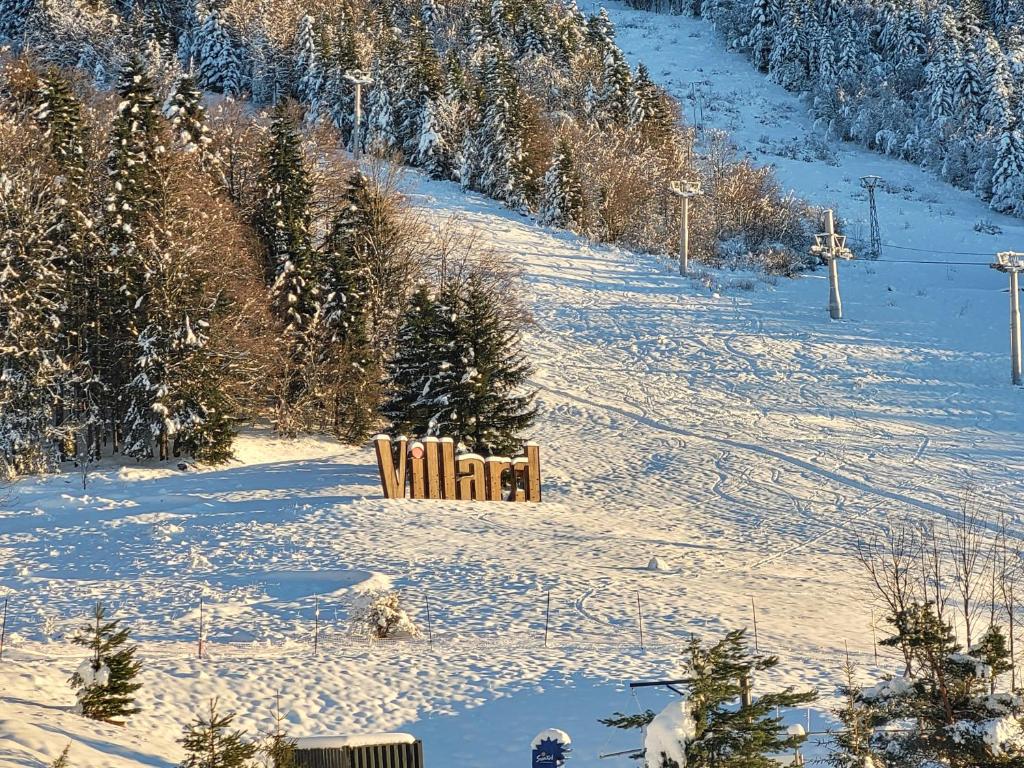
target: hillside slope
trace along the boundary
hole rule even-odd
[[[862,175],[880,175],[886,182],[877,200],[886,259],[947,259],[955,261],[989,261],[998,250],[1024,249],[1024,221],[997,214],[968,191],[956,189],[928,172],[906,162],[875,153],[853,144],[829,141],[815,127],[806,103],[757,71],[742,53],[725,50],[725,42],[709,22],[687,16],[675,16],[634,10],[616,1],[606,7],[617,28],[617,41],[633,64],[643,60],[648,66],[654,79],[682,102],[689,124],[727,131],[730,139],[759,163],[775,165],[781,184],[817,204],[837,206],[854,241],[867,241],[869,231],[867,197],[859,182]],[[979,222],[996,225],[1003,233],[995,236],[974,229]],[[595,3],[582,3],[583,10],[589,13],[600,7]],[[922,271],[941,271],[934,267]]]
[[[759,644],[783,656],[780,672],[763,686],[787,682],[833,690],[845,641],[861,664],[871,666],[871,613],[852,548],[891,519],[942,520],[954,514],[965,483],[974,483],[994,510],[1024,494],[1024,467],[1019,450],[1021,392],[1006,384],[1005,295],[990,270],[928,273],[918,291],[909,264],[854,263],[842,266],[848,321],[829,322],[822,273],[772,285],[740,275],[708,275],[716,289],[676,276],[673,265],[553,233],[451,185],[415,181],[414,202],[440,220],[455,214],[524,267],[536,326],[529,338],[542,411],[533,437],[543,445],[546,502],[539,506],[380,501],[371,452],[313,440],[286,443],[258,432],[243,437],[237,465],[205,472],[110,466],[95,472],[84,491],[77,475],[21,482],[0,514],[0,588],[10,599],[12,641],[0,665],[0,765],[45,766],[69,740],[75,767],[171,766],[181,758],[174,740],[208,695],[219,695],[249,729],[265,728],[276,692],[296,735],[405,728],[426,739],[429,762],[474,766],[482,749],[495,750],[491,766],[521,765],[532,733],[553,725],[573,733],[580,764],[592,762],[598,752],[634,747],[636,738],[598,726],[597,716],[659,705],[659,694],[646,692],[635,700],[620,687],[623,680],[675,673],[685,638],[751,624],[751,597],[757,603]],[[74,698],[65,683],[82,654],[63,639],[94,599],[103,597],[136,628],[146,666],[140,713],[125,729],[94,727],[67,711]],[[419,642],[372,647],[345,634],[347,612],[358,590],[391,583],[400,589],[422,627],[429,600],[434,646]],[[209,629],[210,659],[194,659],[201,593]],[[322,646],[312,658],[313,595],[321,595]],[[653,555],[667,561],[666,573],[644,569]],[[547,649],[543,629],[548,591],[552,614]],[[644,651],[639,650],[637,594],[644,620]]]

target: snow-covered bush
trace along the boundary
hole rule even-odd
[[[353,629],[360,634],[367,634],[376,639],[403,638],[419,637],[420,631],[406,610],[402,607],[400,595],[397,591],[370,593],[356,608],[353,615]]]

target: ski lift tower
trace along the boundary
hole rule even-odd
[[[1013,385],[1022,386],[1022,354],[1020,300],[1020,274],[1024,269],[1024,253],[1016,252],[1002,252],[997,255],[995,263],[991,264],[992,268],[1008,274],[1010,279],[1010,324],[1011,346],[1011,378]]]
[[[838,260],[848,260],[853,258],[853,253],[846,245],[846,236],[835,234],[834,211],[829,208],[826,212],[826,232],[815,236],[816,243],[811,249],[811,253],[817,255],[826,260],[829,267],[829,315],[834,320],[840,320],[843,316],[839,284],[838,265]]]
[[[868,193],[870,216],[870,258],[877,260],[881,255],[881,239],[876,200],[876,190],[884,181],[881,176],[873,175],[861,177],[861,185]]]
[[[680,229],[680,253],[679,257],[680,275],[687,276],[689,272],[689,217],[690,199],[703,194],[700,181],[683,181],[672,183],[669,187],[670,194],[681,199],[682,205],[682,215]]]
[[[355,89],[354,108],[353,149],[353,158],[357,163],[360,157],[361,141],[362,104],[361,106],[362,88],[371,85],[373,81],[368,74],[358,70],[352,70],[345,72],[344,78],[353,84]]]

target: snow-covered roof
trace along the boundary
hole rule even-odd
[[[556,741],[567,746],[571,744],[571,739],[567,733],[559,729],[553,728],[549,728],[540,732],[533,740],[530,748],[535,749],[539,747],[541,742],[549,740]]]
[[[402,744],[413,744],[416,740],[414,736],[404,733],[367,733],[367,734],[303,737],[296,739],[296,749],[324,749]]]

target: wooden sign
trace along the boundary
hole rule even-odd
[[[454,441],[450,438],[427,437],[412,441],[402,435],[394,440],[388,435],[380,434],[373,437],[383,493],[386,498],[440,499],[459,500],[541,502],[541,479],[539,445],[527,443],[524,455],[511,458],[493,456],[485,458],[476,454],[455,454]]]

